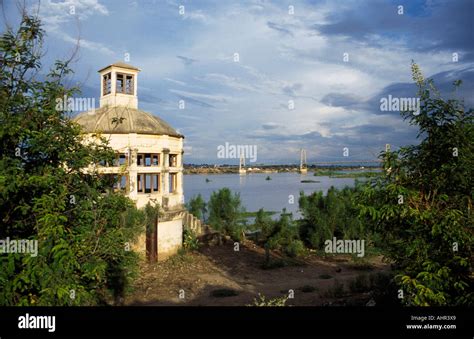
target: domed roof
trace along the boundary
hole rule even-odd
[[[124,134],[133,133],[142,134],[167,135],[177,137],[183,137],[166,122],[150,113],[129,107],[119,106],[105,106],[91,111],[81,113],[72,120],[81,125],[86,133]]]

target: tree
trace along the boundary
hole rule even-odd
[[[296,257],[300,255],[304,252],[304,243],[299,239],[298,230],[293,221],[290,214],[288,214],[284,208],[278,221],[274,221],[265,213],[263,209],[260,209],[257,213],[254,227],[261,230],[261,241],[263,242],[266,253],[265,265],[270,265],[270,250],[274,250],[276,249],[281,251],[290,257]]]
[[[265,212],[263,208],[260,208],[257,212],[255,219],[254,228],[258,230],[260,230],[260,235],[262,239],[266,240],[271,234],[273,230],[274,224],[274,222],[270,216],[266,213]]]
[[[207,211],[205,202],[200,193],[196,196],[192,197],[187,205],[187,208],[189,212],[197,218],[201,220],[204,220],[204,216]]]
[[[300,237],[304,240],[307,245],[317,249],[321,249],[325,241],[334,237],[349,239],[363,238],[368,235],[364,229],[362,220],[359,217],[359,211],[355,199],[357,193],[360,188],[358,183],[355,188],[351,188],[347,187],[341,190],[331,187],[325,196],[321,191],[313,193],[307,196],[302,192],[300,193],[299,206],[303,217],[299,222]]]
[[[270,260],[270,248],[268,243],[268,239],[272,233],[274,226],[274,222],[269,215],[266,214],[263,208],[260,208],[257,212],[254,225],[255,229],[260,230],[259,240],[264,243],[265,253],[265,264],[269,266]]]
[[[241,240],[243,231],[242,226],[239,222],[239,217],[244,210],[241,204],[240,195],[237,193],[233,194],[228,188],[223,188],[218,191],[212,193],[208,203],[209,211],[209,215],[208,222],[214,229],[219,230],[230,236],[235,240]]]
[[[286,209],[283,209],[279,220],[276,221],[272,230],[270,234],[267,239],[266,248],[274,249],[278,249],[280,250],[290,257],[295,257],[299,256],[303,253],[304,249],[303,242],[299,238],[298,234],[298,230],[293,221],[291,215],[286,212]]]
[[[90,171],[83,171],[90,165],[97,165],[102,160],[112,161],[114,153],[104,140],[96,144],[85,144],[80,127],[69,119],[66,112],[56,109],[56,99],[76,94],[78,89],[67,89],[63,84],[65,77],[72,73],[67,62],[57,61],[43,81],[37,80],[37,74],[41,69],[41,48],[44,34],[39,19],[24,12],[18,29],[8,28],[0,38],[0,150],[0,216],[3,224],[0,230],[0,239],[24,239],[38,242],[38,252],[36,257],[20,253],[12,253],[0,256],[0,305],[90,305],[107,302],[112,297],[119,303],[136,264],[136,256],[129,248],[140,231],[143,217],[131,200],[110,190],[106,179],[98,174],[92,166]]]
[[[361,193],[360,199],[362,214],[373,219],[373,227],[383,238],[387,255],[395,262],[398,274],[397,281],[404,293],[403,303],[410,305],[472,305],[474,301],[473,282],[470,273],[472,269],[473,227],[472,202],[473,196],[472,183],[474,164],[474,128],[473,124],[474,114],[472,109],[466,110],[462,101],[455,99],[443,99],[435,87],[432,80],[425,80],[418,66],[413,62],[412,71],[414,80],[418,87],[421,106],[419,114],[411,112],[402,112],[402,116],[413,125],[418,126],[421,142],[417,145],[406,146],[395,152],[386,151],[381,154],[385,170],[384,176],[371,182]],[[454,84],[455,90],[461,83],[457,80]]]

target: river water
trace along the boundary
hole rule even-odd
[[[325,195],[327,191],[331,186],[338,188],[342,188],[346,186],[353,186],[355,182],[355,178],[331,178],[327,176],[315,176],[311,173],[304,175],[297,173],[254,173],[241,176],[237,174],[214,174],[210,175],[194,174],[184,175],[184,190],[186,202],[195,195],[201,194],[207,203],[211,193],[225,187],[229,188],[232,192],[236,192],[240,193],[242,204],[248,212],[258,211],[261,208],[267,211],[275,211],[280,212],[284,207],[288,212],[292,212],[294,218],[300,217],[298,210],[298,200],[300,191],[304,191],[306,195],[316,191],[323,191]],[[320,182],[314,183],[302,183],[301,180],[314,180]],[[268,175],[272,180],[266,180]],[[211,181],[206,183],[206,178]]]

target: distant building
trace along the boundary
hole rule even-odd
[[[159,261],[178,251],[182,244],[183,220],[183,141],[184,137],[159,117],[138,109],[137,82],[139,69],[126,63],[118,62],[99,70],[101,82],[100,108],[79,114],[74,120],[82,126],[87,136],[87,140],[94,142],[99,134],[109,140],[109,144],[117,153],[116,161],[112,164],[103,164],[98,170],[105,175],[113,176],[119,179],[114,189],[122,191],[141,208],[148,203],[161,205],[165,215],[159,218],[155,239],[146,239],[144,234],[136,245],[138,251],[143,252],[148,249],[146,245],[155,241],[154,245]]]

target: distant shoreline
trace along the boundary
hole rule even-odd
[[[208,175],[217,174],[238,174],[239,168],[238,166],[224,165],[219,166],[217,165],[186,165],[185,163],[183,173],[186,174],[204,174]],[[273,173],[299,173],[299,166],[293,165],[259,165],[261,166],[250,167],[246,167],[247,173],[260,173],[264,174]],[[308,173],[320,171],[362,171],[380,170],[383,168],[379,166],[365,166],[355,165],[351,166],[335,165],[322,165],[320,166],[312,165],[308,167]]]

